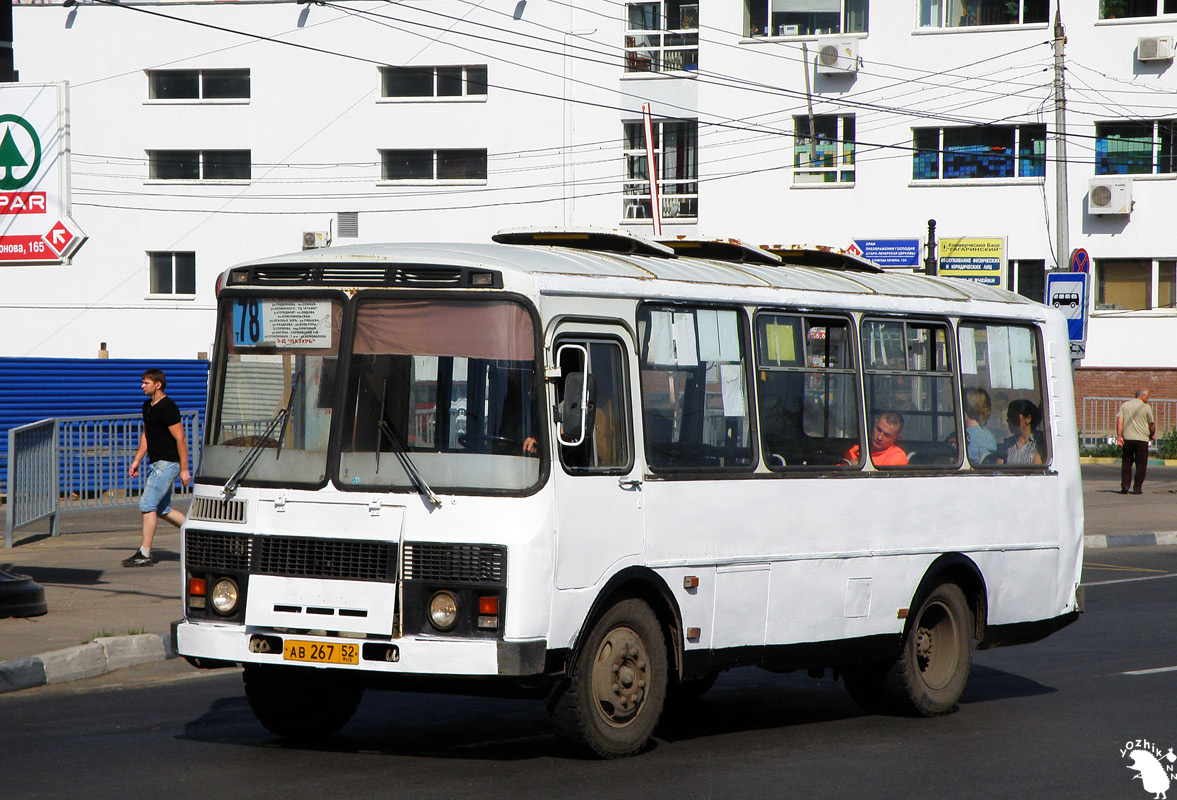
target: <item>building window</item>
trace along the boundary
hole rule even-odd
[[[745,0],[745,36],[791,36],[866,32],[868,28],[868,0]]]
[[[1046,125],[993,125],[947,128],[914,128],[914,180],[936,180],[1044,177],[1045,173]]]
[[[678,0],[662,0],[658,2],[631,3],[626,6],[627,30],[625,37],[626,65],[626,73],[692,71],[698,69],[698,3],[683,3]]]
[[[697,120],[663,120],[653,122],[653,147],[657,170],[657,183],[661,199],[662,219],[696,218],[698,213]],[[623,219],[649,219],[652,215],[644,124],[640,121],[624,122],[626,173],[624,189]]]
[[[485,99],[487,92],[487,66],[483,65],[465,66],[381,67],[382,98],[411,99],[434,98],[449,99],[474,98]]]
[[[814,117],[794,116],[794,184],[854,182],[855,120],[854,116],[819,115]]]
[[[1008,286],[1018,294],[1039,303],[1044,302],[1045,296],[1045,260],[1010,260],[1009,265]]]
[[[251,179],[251,150],[148,150],[150,180],[203,181],[247,181]]]
[[[1177,13],[1177,0],[1100,0],[1100,19],[1107,19],[1157,16],[1161,14],[1168,14]]]
[[[488,174],[486,149],[389,149],[380,151],[382,163],[382,181],[486,181]]]
[[[196,256],[194,252],[148,252],[151,295],[196,295]]]
[[[1138,120],[1130,121],[1096,123],[1096,174],[1160,174],[1177,172],[1177,120]]]
[[[174,101],[189,100],[229,100],[248,99],[251,95],[250,72],[248,68],[235,69],[175,70],[148,70],[149,99]]]
[[[945,28],[1042,23],[1048,22],[1048,0],[920,0],[919,26]]]
[[[1177,261],[1172,260],[1124,259],[1105,259],[1095,261],[1095,310],[1142,310],[1173,309],[1177,303]]]

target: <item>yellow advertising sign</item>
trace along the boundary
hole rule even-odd
[[[1005,237],[963,237],[961,238],[943,238],[939,241],[938,275],[971,280],[1005,289]]]

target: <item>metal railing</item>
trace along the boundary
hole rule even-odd
[[[1080,439],[1082,445],[1091,445],[1115,443],[1116,437],[1116,416],[1121,405],[1130,398],[1096,397],[1082,397],[1082,416],[1080,424]],[[1155,449],[1159,438],[1177,426],[1177,399],[1150,399],[1150,404],[1153,408],[1156,424],[1156,436],[1150,446]]]
[[[137,449],[142,429],[142,415],[130,414],[46,419],[10,430],[6,482],[8,493],[5,518],[5,547],[12,547],[14,530],[49,517],[51,535],[58,535],[58,514],[88,510],[131,507],[138,504],[146,474],[144,469],[134,479],[127,474]],[[194,472],[199,459],[201,437],[201,411],[181,411],[181,420],[188,443],[190,464]],[[179,500],[191,498],[192,488],[177,485],[173,496]]]

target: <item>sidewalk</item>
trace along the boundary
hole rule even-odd
[[[0,549],[0,569],[31,576],[45,591],[49,612],[40,617],[0,619],[0,692],[88,677],[122,667],[170,657],[170,624],[180,617],[179,531],[165,523],[159,527],[153,549],[157,564],[148,568],[123,568],[120,563],[140,542],[139,513],[135,508],[66,514],[61,519],[62,536],[49,538],[47,521],[18,531],[14,549]],[[1151,466],[1142,496],[1120,495],[1118,465],[1083,464],[1086,541],[1088,548],[1177,544],[1177,466]]]

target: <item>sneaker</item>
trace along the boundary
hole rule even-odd
[[[125,567],[142,567],[153,566],[154,562],[151,557],[143,554],[142,551],[137,549],[133,555],[123,560],[121,564]]]

